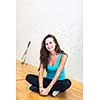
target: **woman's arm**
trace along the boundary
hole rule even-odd
[[[67,55],[63,54],[61,60],[60,64],[53,79],[46,89],[45,89],[44,93],[41,94],[46,95],[47,95],[51,89],[58,79],[65,65],[67,59]]]
[[[43,88],[43,73],[44,69],[42,64],[40,65],[39,74],[39,89],[40,93]]]

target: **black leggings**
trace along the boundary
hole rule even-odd
[[[56,90],[57,91],[63,92],[71,86],[71,81],[69,79],[65,79],[63,80],[58,80],[54,85],[50,91],[49,93],[51,94],[52,92]],[[39,91],[39,87],[38,76],[37,75],[29,74],[26,76],[26,81],[30,83],[31,84],[33,84],[31,85],[38,88],[38,93]],[[49,85],[52,80],[44,77],[43,80],[43,87],[45,88]]]

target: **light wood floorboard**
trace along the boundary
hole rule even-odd
[[[44,97],[39,95],[38,93],[33,92],[28,89],[28,88],[30,85],[29,83],[25,81],[25,79],[26,75],[31,73],[34,74],[38,75],[38,71],[36,70],[39,69],[35,66],[34,66],[27,64],[22,65],[20,62],[20,61],[17,60],[16,63],[16,100],[45,100],[43,99],[48,100],[82,100],[83,98],[83,85],[82,83],[75,80],[72,80],[71,78],[72,84],[72,86],[66,91],[62,93],[61,93],[55,97],[49,96]],[[45,74],[44,75],[45,77]]]

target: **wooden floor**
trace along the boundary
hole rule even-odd
[[[43,97],[41,96],[37,93],[31,91],[27,88],[31,85],[29,83],[25,81],[25,79],[26,75],[31,73],[34,74],[38,74],[37,67],[26,64],[28,65],[25,64],[23,66],[20,62],[20,61],[17,60],[16,63],[16,100],[45,100],[43,99],[48,100],[82,100],[83,98],[83,87],[82,83],[79,82],[74,80],[70,80],[72,81],[72,86],[66,91],[62,93],[61,93],[55,97],[49,96]]]

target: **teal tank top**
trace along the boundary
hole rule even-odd
[[[60,55],[58,57],[56,64],[52,66],[50,65],[47,66],[47,71],[46,78],[53,79],[60,64],[61,56],[62,58],[62,53],[60,53]],[[63,68],[62,72],[61,72],[59,77],[58,80],[62,80],[65,79],[65,69]]]

